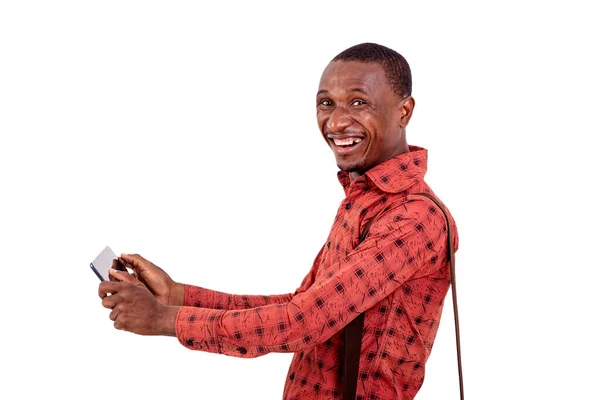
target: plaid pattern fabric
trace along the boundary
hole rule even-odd
[[[446,225],[444,215],[431,200],[410,193],[433,193],[423,179],[427,168],[427,150],[410,145],[410,151],[380,164],[352,182],[346,173],[339,172],[338,176],[346,195],[339,208],[327,241],[318,254],[312,268],[294,294],[268,296],[232,295],[188,285],[185,291],[185,304],[177,316],[176,333],[179,340],[187,348],[242,357],[256,357],[272,352],[295,352],[284,388],[283,400],[318,399],[341,399],[341,363],[343,351],[343,327],[362,312],[366,311],[356,399],[413,399],[423,382],[425,365],[432,348],[449,285],[449,261],[447,257]],[[359,244],[359,238],[366,221],[386,209],[373,223],[365,240]],[[456,231],[454,247],[459,248]],[[452,229],[457,230],[452,219]]]

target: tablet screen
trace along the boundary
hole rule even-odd
[[[92,269],[101,280],[109,280],[108,270],[112,267],[113,261],[115,259],[117,259],[117,257],[110,247],[106,246],[104,250],[98,255],[90,265]]]

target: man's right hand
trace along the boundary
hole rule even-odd
[[[122,265],[134,271],[133,276],[146,286],[161,304],[169,306],[182,306],[184,302],[184,285],[173,281],[168,274],[159,267],[137,254],[121,254],[119,260]],[[115,270],[109,273],[116,275],[127,273]]]

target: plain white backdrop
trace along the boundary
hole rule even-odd
[[[336,179],[334,157],[321,139],[315,120],[315,94],[322,69],[334,55],[355,44],[372,40],[401,52],[412,66],[416,109],[408,130],[409,143],[429,148],[428,182],[454,213],[462,244],[457,255],[466,394],[468,399],[600,399],[597,383],[599,347],[597,321],[599,266],[598,156],[599,29],[592,1],[414,2],[289,2],[27,1],[0,1],[0,212],[1,280],[0,398],[129,399],[280,399],[292,354],[271,354],[251,361],[187,350],[173,338],[139,336],[115,330],[97,295],[98,280],[87,265],[108,244],[117,252],[139,253],[163,267],[176,280],[238,294],[274,294],[295,291],[327,235],[343,193]],[[450,297],[418,400],[458,398]]]

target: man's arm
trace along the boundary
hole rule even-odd
[[[108,271],[112,280],[134,282],[128,278],[129,274],[125,268],[133,269],[135,279],[146,286],[161,304],[169,306],[187,306],[218,309],[232,310],[253,308],[271,304],[287,303],[293,296],[305,290],[314,280],[315,267],[324,249],[322,247],[310,271],[294,294],[270,295],[235,295],[186,284],[177,283],[161,268],[137,254],[122,254],[120,258],[113,261],[113,268]]]
[[[433,213],[428,210],[429,202],[421,199],[403,202],[394,206],[374,222],[366,239],[341,262],[330,266],[306,291],[294,295],[288,302],[261,306],[244,310],[221,310],[187,307],[179,309],[175,318],[175,332],[181,344],[191,349],[244,357],[255,357],[271,352],[296,352],[314,344],[324,342],[362,312],[370,308],[399,288],[406,281],[417,275],[426,275],[443,267],[446,263],[445,219],[441,213]]]
[[[271,304],[276,304],[288,302],[292,298],[293,294],[269,295],[240,295],[230,294],[186,284],[184,291],[185,295],[183,305],[186,306],[215,309],[224,310],[236,310],[253,308]]]
[[[165,335],[175,336],[176,319],[184,301],[185,285],[176,283],[158,267],[138,255],[123,255],[124,260],[133,268],[137,276],[113,268],[108,271],[112,280],[100,282],[98,293],[104,307],[112,309],[109,318],[114,321],[115,328],[125,330],[144,335]],[[243,296],[226,294],[195,287],[197,295],[209,297],[204,303],[196,303],[196,309],[208,309],[201,306],[227,304],[228,308],[238,306],[244,307],[252,302],[256,304],[266,303],[277,304],[288,301],[294,295],[264,296]],[[303,292],[313,284],[316,270],[323,249],[322,247],[310,272],[305,278],[295,294]],[[235,302],[242,300],[242,305]],[[155,290],[160,288],[160,294]]]
[[[314,281],[315,269],[319,262],[324,247],[322,247],[315,259],[313,266],[296,291],[293,293],[277,295],[238,295],[225,293],[196,286],[184,284],[184,300],[183,305],[186,306],[225,310],[241,310],[265,306],[271,304],[279,304],[289,302],[293,296],[305,291]]]

